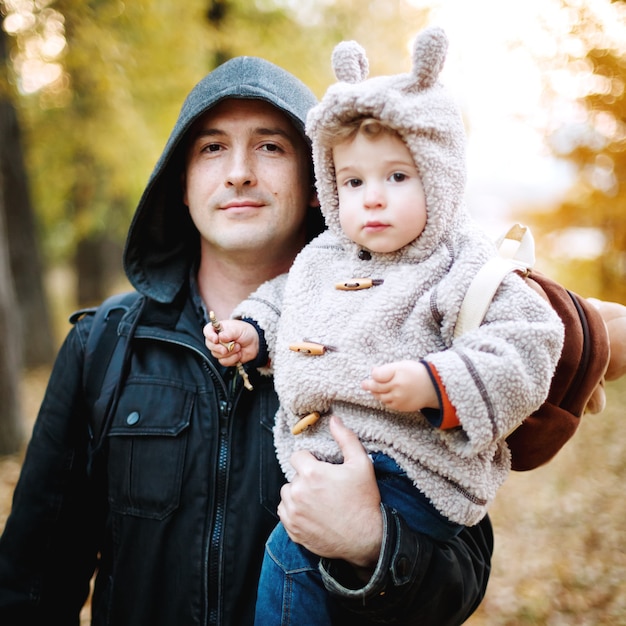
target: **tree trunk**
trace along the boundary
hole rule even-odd
[[[105,298],[110,295],[122,275],[121,263],[122,251],[122,245],[105,234],[99,234],[81,239],[77,244],[75,261],[77,280],[77,295],[79,306],[94,306],[98,304]]]
[[[0,79],[4,88],[0,89],[0,171],[4,179],[4,200],[3,204],[4,222],[8,245],[9,265],[13,281],[23,332],[21,340],[24,366],[31,367],[51,363],[54,357],[55,345],[44,286],[35,216],[30,198],[23,156],[19,126],[15,110],[9,98],[8,81]],[[0,69],[2,77],[7,77],[6,33],[0,27]]]
[[[21,370],[20,363],[20,346],[19,317],[17,313],[16,300],[9,265],[9,258],[3,206],[4,202],[4,179],[0,170],[0,358],[0,455],[11,454],[18,451],[23,440],[23,432],[21,418],[19,396],[19,388]],[[0,123],[0,143],[3,139],[3,129]]]

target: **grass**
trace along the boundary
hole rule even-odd
[[[585,416],[577,433],[553,461],[539,469],[524,473],[512,473],[499,494],[491,511],[496,541],[492,574],[485,600],[474,616],[466,623],[470,626],[626,626],[626,437],[621,427],[626,401],[626,378],[607,385],[607,408],[599,415]],[[19,474],[22,453],[0,459],[0,531],[10,510],[10,497]],[[48,372],[41,370],[26,374],[23,383],[23,404],[29,432],[45,388]],[[88,624],[86,613],[83,623]]]

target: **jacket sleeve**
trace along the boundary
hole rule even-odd
[[[361,624],[384,624],[432,626],[457,626],[467,620],[483,599],[491,570],[491,558],[493,551],[493,531],[488,515],[476,526],[464,528],[459,535],[445,543],[435,541],[424,535],[411,531],[398,513],[385,505],[381,505],[384,524],[383,544],[376,568],[369,581],[364,585],[345,562],[322,559],[320,569],[325,586],[347,613],[357,615]]]
[[[80,611],[88,595],[90,579],[96,566],[98,528],[96,524],[98,505],[93,496],[100,490],[90,488],[87,469],[88,429],[82,390],[82,369],[86,328],[91,321],[85,320],[71,330],[58,354],[24,460],[19,480],[14,493],[12,509],[0,541],[0,624],[10,626],[58,623],[78,626]]]

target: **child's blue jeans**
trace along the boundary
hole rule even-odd
[[[339,608],[323,585],[318,567],[319,557],[290,540],[283,526],[279,522],[267,541],[259,584],[254,626],[330,626],[339,615]],[[399,512],[412,530],[425,534],[445,542],[460,532],[462,526],[449,521],[439,513],[413,484],[393,459],[381,453],[371,454],[382,501]]]

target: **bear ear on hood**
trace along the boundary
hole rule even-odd
[[[432,87],[436,82],[440,72],[443,67],[448,47],[448,40],[444,31],[438,27],[430,27],[421,32],[416,39],[414,43],[412,62],[413,60],[413,65],[411,74],[415,79],[412,91],[416,92],[422,90]]]
[[[332,55],[332,66],[336,77],[339,81],[354,84],[362,81],[367,78],[369,71],[369,64],[364,50],[361,45],[354,41],[345,41],[338,44],[334,49]]]

